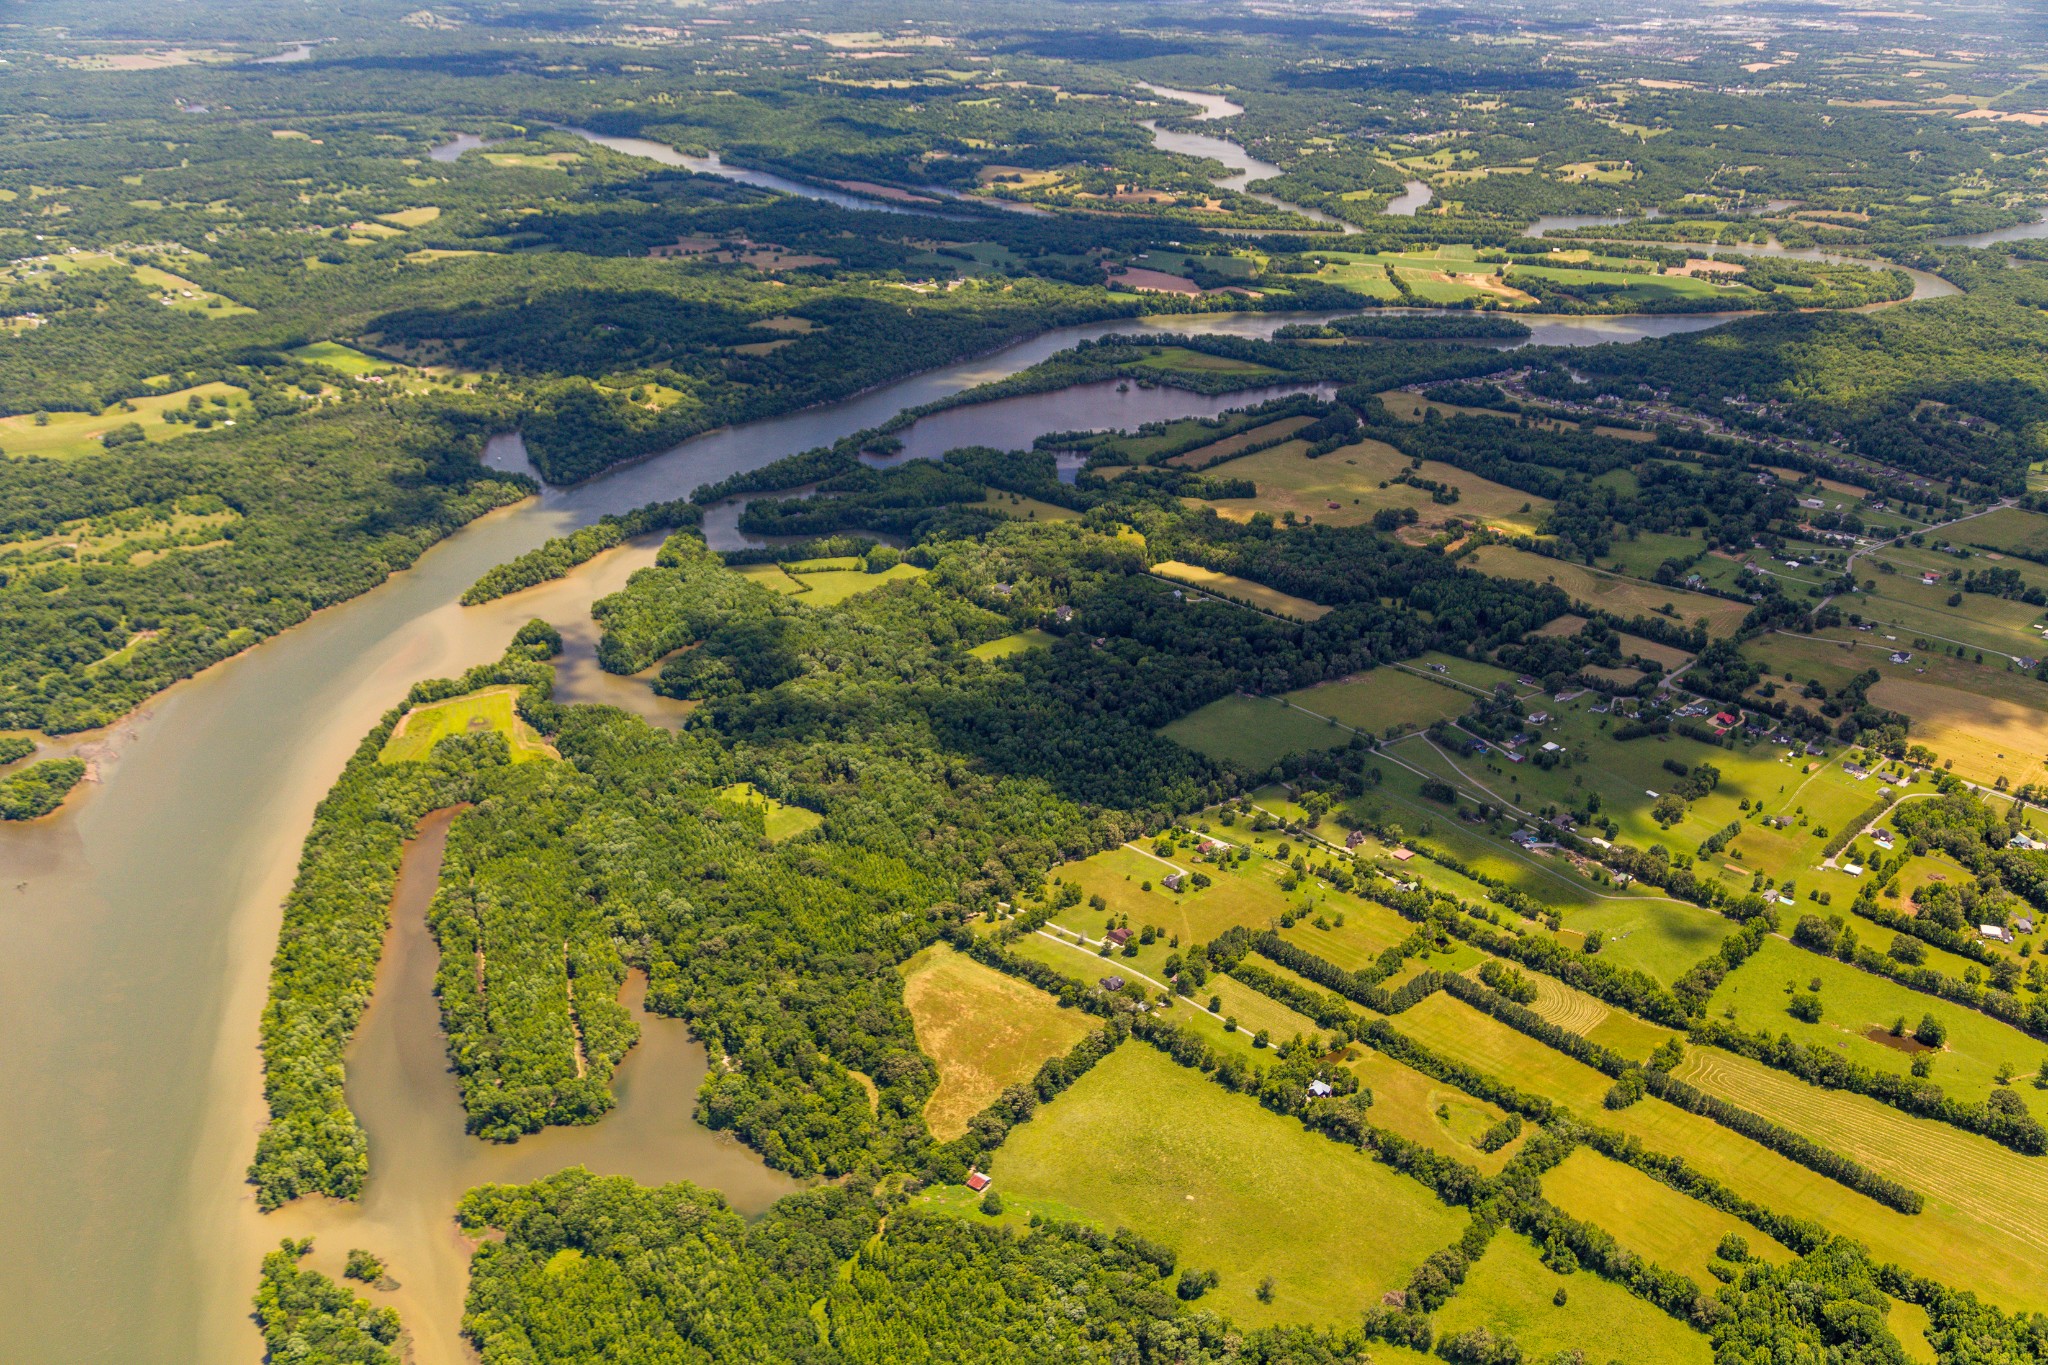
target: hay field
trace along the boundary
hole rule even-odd
[[[1218,1270],[1222,1282],[1203,1303],[1246,1327],[1298,1321],[1349,1326],[1361,1306],[1404,1284],[1423,1258],[1458,1238],[1467,1215],[1441,1205],[1423,1185],[1210,1082],[1135,1039],[1118,1050],[1012,1134],[992,1163],[997,1189],[1024,1197],[1050,1199],[1082,1211],[1106,1230],[1121,1226],[1179,1248],[1181,1265]],[[1268,1275],[1275,1281],[1270,1303],[1258,1299],[1256,1286]]]
[[[1435,504],[1427,491],[1405,483],[1382,484],[1407,468],[1407,458],[1381,441],[1364,441],[1311,460],[1300,443],[1289,443],[1232,460],[1212,471],[1218,476],[1249,478],[1258,490],[1254,497],[1208,501],[1222,515],[1242,522],[1261,510],[1279,517],[1288,512],[1318,522],[1343,526],[1367,523],[1376,510],[1414,507],[1423,523],[1438,523],[1451,516],[1476,519],[1521,535],[1533,535],[1553,505],[1549,500],[1507,487],[1451,465],[1426,460],[1417,476],[1459,489],[1460,501],[1450,505]]]
[[[1931,747],[1944,758],[1954,760],[1956,774],[1988,785],[2003,776],[2018,783],[2036,780],[2043,754],[2048,754],[2048,710],[2001,697],[1969,692],[1913,678],[1887,677],[1871,687],[1868,696],[1877,705],[1912,717],[1912,738]]]
[[[1332,608],[1285,593],[1250,580],[1174,560],[1165,560],[1152,565],[1153,574],[1202,589],[1221,597],[1249,604],[1272,613],[1306,621],[1314,621],[1329,613]]]
[[[1521,579],[1537,583],[1552,582],[1575,599],[1625,617],[1655,614],[1667,603],[1677,609],[1677,619],[1688,625],[1703,617],[1711,634],[1719,636],[1731,635],[1748,612],[1747,605],[1590,570],[1585,567],[1501,545],[1480,546],[1469,561],[1474,568],[1495,577]]]
[[[968,1121],[1011,1085],[1028,1081],[1047,1058],[1066,1053],[1091,1031],[1093,1017],[1077,1010],[1062,1008],[1051,996],[942,945],[934,945],[901,964],[905,1001],[920,1049],[938,1065],[939,1084],[925,1106],[924,1117],[934,1136],[944,1142],[965,1134]]]
[[[1497,1234],[1461,1289],[1434,1317],[1440,1335],[1451,1335],[1481,1327],[1516,1340],[1530,1361],[1547,1361],[1556,1353],[1591,1347],[1588,1361],[1606,1360],[1620,1349],[1627,1360],[1670,1365],[1707,1365],[1713,1355],[1707,1339],[1620,1286],[1586,1271],[1562,1278],[1544,1266],[1534,1246],[1520,1233],[1504,1230]],[[1555,1305],[1552,1297],[1560,1286],[1568,1292],[1566,1305]]]
[[[1173,457],[1166,462],[1170,465],[1187,468],[1198,468],[1227,459],[1249,446],[1291,435],[1318,419],[1311,415],[1296,415],[1256,426]]]
[[[1608,1230],[1623,1246],[1660,1266],[1687,1275],[1703,1286],[1713,1283],[1707,1266],[1721,1238],[1731,1233],[1744,1237],[1756,1258],[1782,1264],[1795,1258],[1792,1251],[1741,1220],[1685,1195],[1633,1168],[1587,1147],[1580,1147],[1542,1178],[1542,1195],[1569,1215]]]
[[[2037,1270],[2048,1250],[2048,1185],[2039,1178],[2041,1162],[1945,1124],[1919,1119],[1860,1095],[1821,1089],[1738,1056],[1710,1049],[1692,1048],[1675,1074],[1694,1085],[1783,1124],[1923,1193],[1929,1207],[1914,1219],[1921,1245],[1905,1263],[1949,1282],[1969,1285],[1987,1300],[2007,1305],[2048,1310],[2048,1283]],[[1874,1242],[1880,1256],[1896,1253]]]

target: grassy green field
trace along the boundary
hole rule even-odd
[[[1934,1057],[1934,1081],[1960,1100],[1981,1101],[1995,1088],[1998,1067],[2010,1066],[2018,1079],[2008,1088],[2025,1102],[2037,1118],[2048,1120],[2048,1093],[2030,1082],[2048,1056],[2048,1044],[1984,1014],[1913,990],[1879,976],[1776,939],[1767,939],[1750,959],[1721,983],[1709,1002],[1709,1013],[1746,1029],[1788,1034],[1798,1043],[1827,1049],[1865,1067],[1907,1077],[1915,1053],[1908,1040],[1894,1040],[1888,1031],[1897,1019],[1905,1018],[1908,1031],[1929,1012],[1948,1027],[1948,1042]],[[1822,1020],[1808,1024],[1787,1013],[1788,984],[1804,993],[1814,979],[1821,981]],[[1865,942],[1881,951],[1891,935],[1874,929]]]
[[[1480,1135],[1506,1116],[1498,1107],[1437,1081],[1369,1047],[1354,1045],[1351,1051],[1358,1054],[1348,1065],[1375,1098],[1369,1116],[1374,1124],[1492,1176],[1497,1174],[1527,1140],[1528,1131],[1495,1153],[1483,1153],[1474,1144]]]
[[[1016,519],[1042,522],[1078,519],[1079,513],[1069,508],[1018,494],[991,488],[980,502],[963,505],[983,509]]]
[[[1140,370],[1215,373],[1260,377],[1278,375],[1279,371],[1264,365],[1175,346],[1153,349],[1146,357],[1129,367]]]
[[[1528,1360],[1548,1360],[1552,1354],[1578,1348],[1587,1362],[1655,1362],[1659,1365],[1707,1365],[1713,1355],[1706,1338],[1618,1285],[1585,1271],[1561,1277],[1544,1266],[1534,1246],[1518,1232],[1501,1230],[1459,1291],[1435,1317],[1440,1336],[1482,1328],[1517,1341]],[[1553,1301],[1558,1288],[1566,1290],[1567,1302],[1560,1306]]]
[[[1153,565],[1152,573],[1234,600],[1247,603],[1271,613],[1305,621],[1314,621],[1329,613],[1331,608],[1285,593],[1250,580],[1174,560],[1164,560]]]
[[[1425,461],[1416,476],[1457,488],[1461,496],[1454,506],[1438,507],[1427,490],[1389,480],[1407,467],[1407,458],[1382,442],[1365,441],[1311,460],[1300,442],[1291,442],[1228,461],[1217,469],[1218,475],[1250,479],[1258,490],[1254,497],[1207,501],[1220,515],[1243,521],[1262,510],[1279,518],[1290,512],[1305,520],[1343,526],[1362,524],[1383,508],[1414,508],[1424,524],[1440,523],[1447,515],[1478,520],[1517,535],[1533,535],[1552,506],[1551,502],[1439,462]]]
[[[764,812],[765,835],[770,841],[779,843],[819,827],[823,822],[823,817],[803,807],[787,805],[761,792],[750,783],[738,783],[724,789],[718,794],[723,798],[759,808]]]
[[[45,414],[47,420],[39,424],[34,413],[0,418],[0,453],[10,456],[63,459],[101,452],[104,448],[101,439],[106,433],[130,423],[139,425],[150,442],[164,442],[195,433],[196,426],[164,422],[163,413],[172,408],[184,409],[194,396],[206,403],[205,411],[217,418],[241,416],[247,391],[224,383],[212,382],[163,394],[140,396],[97,413],[55,412]],[[228,397],[230,405],[225,410],[210,403],[214,397]]]
[[[1316,420],[1313,416],[1303,414],[1284,418],[1248,428],[1170,458],[1167,464],[1189,468],[1201,468],[1226,459],[1249,446],[1275,440],[1292,434]],[[1293,453],[1299,458],[1300,447],[1296,446]]]
[[[1222,1283],[1203,1303],[1248,1326],[1297,1321],[1347,1325],[1388,1289],[1399,1288],[1427,1255],[1457,1239],[1466,1215],[1441,1205],[1425,1187],[1216,1085],[1139,1042],[1122,1047],[1012,1134],[992,1164],[998,1190],[1073,1206],[1107,1229],[1122,1226],[1179,1248],[1181,1265],[1218,1270]],[[1267,1276],[1275,1282],[1269,1303],[1255,1293]]]
[[[1217,760],[1238,765],[1254,772],[1264,772],[1286,754],[1343,747],[1353,738],[1348,732],[1273,698],[1235,695],[1220,699],[1162,728],[1159,733],[1176,743]]]
[[[507,738],[513,763],[556,756],[554,752],[514,711],[517,687],[505,686],[414,708],[399,722],[379,755],[381,762],[392,763],[422,760],[439,740],[453,735],[494,730]]]
[[[297,347],[289,352],[293,357],[307,363],[320,365],[345,375],[360,376],[393,372],[402,367],[390,362],[381,360],[338,342],[320,341]]]
[[[1583,1146],[1543,1177],[1543,1196],[1569,1215],[1604,1228],[1628,1249],[1665,1268],[1685,1274],[1703,1286],[1713,1284],[1707,1265],[1723,1235],[1742,1235],[1755,1257],[1781,1264],[1794,1258],[1790,1250],[1733,1216],[1680,1193],[1633,1168]]]
[[[2003,551],[2010,551],[2030,555],[2048,555],[2048,515],[2014,508],[2001,508],[1965,523],[1953,534],[1957,539]]]
[[[741,566],[736,571],[773,591],[801,599],[805,605],[822,608],[836,606],[859,594],[893,583],[923,576],[928,571],[917,566],[899,563],[880,573],[872,574],[857,566],[858,560],[844,559],[786,565],[764,564]]]
[[[961,1136],[970,1120],[1009,1086],[1030,1080],[1045,1060],[1068,1051],[1092,1030],[1093,1017],[1077,1010],[1062,1008],[1051,996],[942,945],[931,946],[902,964],[905,1007],[911,1015],[919,1047],[939,1068],[939,1084],[925,1106],[924,1117],[934,1136],[943,1141]]]
[[[1056,638],[1043,630],[1033,628],[995,639],[974,647],[968,651],[972,656],[988,661],[992,661],[1040,648],[1048,648],[1056,643]]]

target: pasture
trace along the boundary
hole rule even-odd
[[[1310,460],[1298,441],[1232,459],[1215,471],[1220,476],[1249,478],[1258,490],[1254,497],[1208,501],[1223,516],[1242,521],[1263,510],[1279,518],[1290,512],[1303,519],[1343,526],[1368,523],[1375,512],[1387,508],[1414,508],[1424,524],[1442,522],[1448,515],[1475,519],[1517,535],[1534,535],[1552,503],[1441,462],[1425,461],[1415,476],[1458,489],[1458,503],[1437,505],[1427,490],[1392,480],[1409,466],[1406,457],[1382,442],[1365,441]]]
[[[57,411],[43,414],[40,423],[34,413],[0,418],[0,452],[8,456],[65,459],[101,452],[105,434],[132,423],[140,427],[146,440],[157,444],[195,433],[195,425],[165,422],[163,414],[172,409],[188,409],[191,399],[201,399],[204,411],[217,419],[241,416],[247,395],[246,389],[216,381],[201,385],[160,394],[138,396],[95,413]],[[226,408],[215,406],[211,400],[217,397],[229,400]]]
[[[1928,995],[1861,969],[1772,937],[1723,981],[1709,1001],[1709,1014],[1748,1030],[1790,1035],[1798,1043],[1827,1049],[1859,1065],[1905,1077],[1920,1050],[1908,1038],[1894,1038],[1889,1030],[1903,1017],[1909,1034],[1924,1014],[1931,1014],[1948,1028],[1946,1046],[1933,1054],[1933,1079],[1945,1092],[1967,1101],[1982,1101],[1993,1091],[2000,1066],[2010,1067],[2016,1079],[2007,1088],[2025,1102],[2038,1119],[2048,1120],[2048,1093],[2030,1083],[2048,1055],[2048,1044],[1975,1010]],[[1822,1020],[1809,1024],[1788,1014],[1789,986],[1803,993],[1814,979],[1821,981]],[[1871,924],[1859,937],[1881,953],[1893,935]]]
[[[1296,415],[1252,427],[1170,458],[1167,463],[1174,466],[1197,469],[1229,459],[1248,447],[1286,437],[1315,421],[1311,415]]]
[[[1248,377],[1278,376],[1281,372],[1265,365],[1176,346],[1151,348],[1146,356],[1127,367],[1135,370],[1223,374]]]
[[[1255,1099],[1231,1093],[1135,1040],[1119,1049],[1013,1133],[991,1163],[998,1190],[1028,1199],[1049,1199],[1080,1211],[1105,1229],[1123,1227],[1178,1248],[1181,1266],[1218,1270],[1222,1281],[1203,1303],[1247,1326],[1296,1321],[1348,1326],[1363,1306],[1403,1284],[1426,1256],[1458,1238],[1467,1215],[1442,1205],[1424,1186],[1261,1107]],[[1269,1302],[1255,1292],[1267,1276],[1274,1280]]]
[[[1748,611],[1747,603],[1733,602],[1592,570],[1577,564],[1549,558],[1503,545],[1486,545],[1474,552],[1469,561],[1473,568],[1494,577],[1555,584],[1577,601],[1625,617],[1662,614],[1688,625],[1704,619],[1711,635],[1731,635]]]
[[[1434,1317],[1440,1334],[1448,1335],[1480,1328],[1515,1339],[1529,1360],[1549,1360],[1553,1354],[1580,1349],[1588,1362],[1612,1359],[1668,1365],[1708,1365],[1713,1355],[1706,1338],[1620,1286],[1586,1271],[1560,1277],[1543,1264],[1534,1246],[1521,1234],[1505,1229],[1497,1234],[1461,1289]],[[1559,1288],[1566,1290],[1567,1302],[1558,1306],[1553,1298]]]
[[[1498,1173],[1526,1141],[1530,1130],[1490,1155],[1474,1145],[1479,1137],[1506,1115],[1492,1104],[1431,1078],[1363,1044],[1354,1044],[1347,1052],[1357,1054],[1347,1065],[1375,1098],[1369,1116],[1372,1123],[1491,1176]]]
[[[1344,747],[1353,738],[1348,732],[1286,704],[1283,699],[1232,695],[1207,705],[1163,727],[1158,733],[1174,742],[1216,760],[1262,774],[1287,754]]]
[[[904,1007],[910,1012],[919,1048],[937,1064],[940,1082],[923,1109],[926,1122],[935,1138],[946,1142],[965,1133],[968,1121],[1009,1086],[1030,1080],[1045,1060],[1067,1052],[1092,1030],[1093,1016],[1061,1006],[1049,995],[940,944],[931,946],[902,964]]]
[[[424,759],[436,743],[449,736],[495,731],[507,739],[513,763],[558,756],[553,749],[516,714],[514,704],[519,688],[507,685],[413,708],[397,724],[379,755],[380,762],[397,763]]]
[[[2048,515],[2014,508],[2001,508],[1965,523],[1955,534],[1959,539],[1996,550],[2029,556],[2048,556]]]

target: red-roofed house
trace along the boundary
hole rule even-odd
[[[972,1171],[967,1177],[965,1182],[968,1188],[977,1193],[986,1189],[991,1184],[991,1176],[977,1171]]]

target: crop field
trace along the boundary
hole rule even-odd
[[[1768,939],[1748,961],[1724,980],[1711,999],[1708,1012],[1748,1030],[1787,1034],[1802,1044],[1830,1049],[1862,1066],[1907,1077],[1913,1058],[1924,1050],[1911,1042],[1910,1032],[1924,1014],[1931,1014],[1948,1028],[1947,1042],[1934,1056],[1934,1080],[1946,1092],[1964,1100],[1981,1101],[1995,1088],[1999,1067],[2010,1066],[2015,1078],[2009,1088],[2040,1118],[2048,1121],[2048,1090],[2036,1089],[2031,1080],[2048,1056],[2048,1045],[1996,1019],[1777,939]],[[1788,986],[1804,992],[1818,979],[1823,1013],[1819,1023],[1806,1023],[1787,1013]],[[1881,952],[1890,935],[1872,925],[1864,941]],[[1907,1036],[1895,1039],[1889,1031],[1898,1019],[1905,1019]]]
[[[1399,668],[1383,667],[1366,673],[1284,694],[1288,703],[1368,734],[1381,734],[1396,726],[1421,728],[1438,719],[1450,720],[1470,710],[1475,698],[1463,690]]]
[[[2038,1177],[2039,1161],[1943,1123],[1919,1119],[1862,1096],[1818,1088],[1743,1058],[1710,1049],[1692,1048],[1676,1074],[1691,1083],[1793,1129],[1924,1193],[1929,1207],[1915,1219],[1928,1246],[1906,1263],[1962,1280],[1990,1301],[2039,1309],[2048,1298],[2037,1268],[2048,1251],[2048,1189]]]
[[[968,652],[976,658],[992,661],[1037,649],[1053,647],[1057,638],[1042,630],[1032,628],[1021,632],[997,638],[972,648]]]
[[[924,1116],[934,1136],[945,1142],[965,1133],[967,1122],[1009,1086],[1029,1080],[1045,1060],[1068,1051],[1093,1027],[1093,1016],[1060,1006],[1052,997],[942,945],[934,945],[902,964],[904,1003],[912,1018],[920,1050],[935,1061],[940,1083],[926,1104]]]
[[[739,783],[724,789],[719,793],[721,797],[761,809],[764,814],[765,835],[771,842],[779,843],[819,827],[823,822],[823,817],[808,809],[798,806],[787,805],[761,792],[749,783]]]
[[[1657,1265],[1686,1275],[1703,1285],[1713,1283],[1707,1266],[1723,1236],[1733,1233],[1746,1239],[1752,1256],[1781,1264],[1794,1258],[1792,1252],[1758,1230],[1724,1212],[1678,1192],[1647,1175],[1584,1146],[1543,1177],[1543,1196],[1572,1217],[1596,1224],[1612,1234],[1625,1247]]]
[[[1673,588],[1595,572],[1583,566],[1500,545],[1484,545],[1469,559],[1472,567],[1491,576],[1554,584],[1578,601],[1626,617],[1664,613],[1662,607],[1671,606],[1678,619],[1689,625],[1704,618],[1711,634],[1722,637],[1733,632],[1748,611],[1747,604],[1722,600]]]
[[[1347,732],[1276,699],[1233,695],[1215,701],[1162,728],[1159,733],[1178,744],[1218,760],[1261,774],[1287,754],[1342,747],[1353,737]]]
[[[1915,679],[1887,677],[1871,687],[1869,697],[1876,704],[1913,717],[1912,737],[1953,762],[1957,775],[1988,784],[2002,778],[2020,783],[2037,779],[2042,753],[2048,753],[2048,709],[2000,697],[1968,692]]]
[[[1532,1360],[1548,1360],[1554,1353],[1582,1349],[1588,1362],[1612,1359],[1674,1365],[1706,1365],[1713,1357],[1706,1338],[1622,1287],[1585,1272],[1560,1277],[1543,1264],[1534,1246],[1520,1234],[1504,1228],[1496,1235],[1460,1290],[1435,1317],[1441,1333],[1453,1334],[1481,1327],[1514,1338]],[[1553,1301],[1560,1287],[1568,1297],[1562,1306]]]
[[[248,393],[244,389],[224,383],[212,382],[167,393],[139,396],[96,413],[56,411],[43,414],[45,420],[39,423],[35,414],[0,417],[0,454],[18,457],[36,456],[52,459],[66,459],[104,451],[103,436],[130,423],[138,425],[149,442],[165,442],[197,432],[196,426],[164,422],[163,414],[170,409],[187,409],[190,399],[199,398],[206,404],[204,411],[218,419],[238,416]],[[224,409],[211,404],[215,397],[228,398],[230,406]]]
[[[1224,598],[1248,604],[1271,613],[1305,621],[1315,621],[1328,614],[1331,608],[1240,577],[1173,560],[1165,560],[1152,565],[1155,574],[1208,591]]]
[[[1274,1114],[1135,1041],[1119,1049],[1012,1134],[991,1165],[999,1191],[1058,1202],[1082,1211],[1104,1228],[1124,1227],[1179,1248],[1181,1265],[1217,1269],[1222,1281],[1205,1301],[1247,1325],[1289,1321],[1350,1324],[1362,1307],[1402,1284],[1427,1255],[1457,1239],[1466,1215],[1444,1206],[1422,1185]],[[1274,1281],[1269,1302],[1255,1292],[1267,1276]]]
[[[513,763],[558,756],[514,711],[518,688],[507,685],[412,709],[392,732],[379,756],[381,762],[392,763],[422,760],[437,742],[450,736],[495,731],[507,738]]]

